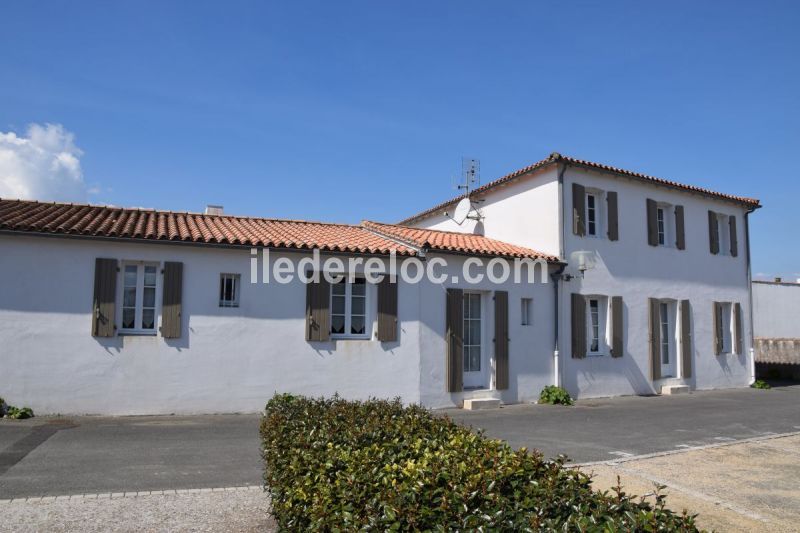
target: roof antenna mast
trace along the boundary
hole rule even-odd
[[[475,206],[470,198],[471,192],[480,186],[480,161],[474,158],[462,157],[462,182],[457,185],[457,189],[463,192],[463,197],[456,207],[452,215],[446,211],[444,214],[460,225],[467,219],[480,221],[483,217]]]

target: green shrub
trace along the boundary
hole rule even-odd
[[[502,441],[490,440],[418,406],[403,407],[399,401],[350,402],[339,398],[311,399],[289,395],[277,395],[268,402],[261,426],[266,485],[272,497],[272,512],[281,529],[295,531],[415,530],[570,531],[696,531],[693,516],[676,514],[665,508],[662,495],[653,504],[624,493],[619,487],[609,492],[593,492],[588,475],[564,467],[565,458],[547,462],[539,452],[515,451]]]
[[[764,381],[759,379],[754,382],[754,383],[750,385],[751,388],[762,389],[770,389],[771,385]]]
[[[12,419],[22,419],[33,418],[34,414],[32,409],[28,407],[22,407],[8,406],[7,411],[7,416]]]
[[[573,405],[574,401],[569,394],[564,388],[553,385],[549,385],[544,387],[540,394],[539,403],[542,404],[548,404]]]

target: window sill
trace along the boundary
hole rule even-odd
[[[587,352],[587,357],[594,358],[604,357],[609,356],[609,354],[605,352],[597,352],[591,353],[593,352]]]
[[[331,334],[330,337],[331,340],[350,340],[365,341],[372,340],[372,337],[369,335],[351,335],[335,334]]]
[[[123,331],[119,331],[118,336],[152,336],[154,337],[158,334],[154,331],[140,331],[127,330]]]

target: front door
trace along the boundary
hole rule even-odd
[[[465,292],[463,298],[464,366],[463,384],[465,389],[487,388],[486,377],[487,373],[484,347],[482,298],[480,293]]]

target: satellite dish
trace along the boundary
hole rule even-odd
[[[469,198],[463,198],[457,205],[454,212],[453,219],[459,225],[463,223],[467,218],[469,214],[472,209],[472,205]]]

